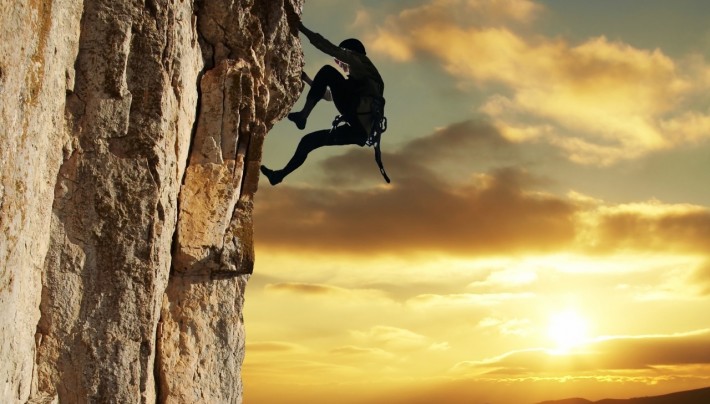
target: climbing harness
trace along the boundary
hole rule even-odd
[[[373,120],[371,130],[365,143],[366,146],[374,146],[376,163],[377,163],[381,173],[387,183],[391,182],[384,168],[381,157],[381,151],[380,147],[381,141],[381,136],[387,129],[387,119],[384,115],[385,98],[381,97],[373,97],[372,105],[372,109],[370,112],[358,113],[360,115],[372,114]],[[333,122],[331,132],[337,128],[342,123],[349,124],[347,118],[342,115],[337,115]]]
[[[375,154],[375,159],[382,175],[387,183],[391,182],[385,171],[381,158],[381,151],[380,147],[381,141],[381,136],[387,129],[387,119],[384,115],[385,98],[381,97],[374,97],[372,107],[373,120],[372,129],[366,143],[369,146],[374,146]]]

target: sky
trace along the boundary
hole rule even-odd
[[[303,24],[336,43],[348,37],[359,37],[384,78],[389,128],[383,136],[383,161],[393,183],[383,182],[371,149],[353,146],[316,149],[301,168],[274,188],[262,177],[255,199],[256,266],[246,291],[245,319],[247,340],[243,377],[245,403],[529,403],[571,397],[594,399],[642,396],[710,386],[710,115],[710,2],[696,1],[371,0],[307,0],[303,10]],[[276,169],[286,164],[303,133],[329,127],[336,110],[331,103],[318,103],[303,132],[286,120],[278,123],[265,139],[263,164]],[[302,35],[307,73],[312,76],[333,59],[315,50]]]

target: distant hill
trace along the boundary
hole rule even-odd
[[[545,401],[538,404],[588,404],[595,403],[591,401],[586,399],[580,398],[572,398],[568,399],[558,400]]]
[[[574,398],[561,400],[545,401],[538,404],[710,404],[710,387],[705,388],[673,393],[659,396],[647,397],[642,397],[627,399],[605,399],[597,401],[592,401],[580,398]]]

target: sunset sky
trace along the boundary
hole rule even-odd
[[[243,369],[246,403],[524,403],[578,396],[590,399],[633,397],[710,386],[710,26],[710,2],[703,0],[581,1],[475,0],[306,0],[303,23],[336,43],[351,36],[361,38],[385,80],[389,128],[383,139],[383,160],[393,184],[383,182],[371,150],[352,146],[316,150],[301,169],[274,188],[263,178],[255,200],[256,265],[246,293],[247,354]],[[303,132],[288,121],[279,122],[266,139],[263,162],[271,168],[283,167],[303,133],[329,127],[336,110],[325,101],[317,106]],[[333,59],[318,52],[302,37],[309,76]]]

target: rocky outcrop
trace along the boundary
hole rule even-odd
[[[254,261],[251,215],[263,140],[270,127],[288,111],[300,92],[301,51],[292,18],[302,5],[301,0],[178,1],[174,0],[94,0],[2,1],[0,24],[4,41],[0,45],[0,106],[1,152],[0,221],[0,355],[0,402],[194,402],[241,402],[241,383],[239,372],[244,353],[243,294]]]
[[[64,127],[65,98],[66,89],[74,87],[74,61],[77,55],[81,6],[74,0],[48,2],[0,0],[0,119],[0,384],[0,402],[9,403],[26,400],[30,394],[35,366],[35,333],[40,315],[39,311],[44,261],[50,244],[49,233],[57,172],[63,160],[63,146],[69,139]]]

